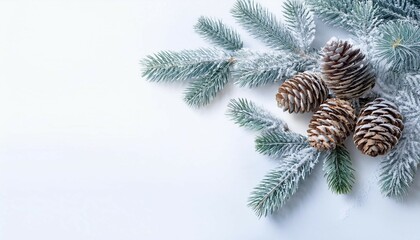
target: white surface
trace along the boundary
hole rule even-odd
[[[351,147],[357,176],[355,191],[348,196],[337,196],[329,192],[319,167],[288,205],[275,216],[258,219],[246,205],[248,194],[268,170],[276,166],[275,162],[254,152],[254,133],[236,127],[225,115],[228,99],[236,97],[246,97],[264,106],[288,121],[293,129],[304,134],[309,116],[287,115],[278,110],[273,99],[277,86],[253,90],[229,86],[208,108],[193,110],[182,102],[183,84],[158,85],[140,79],[139,59],[146,55],[163,49],[180,50],[185,48],[192,49],[209,45],[193,32],[192,27],[200,15],[222,18],[231,25],[236,25],[229,13],[234,0],[142,1],[79,1],[0,1],[0,240],[37,239],[47,240],[124,239],[244,240],[249,239],[420,239],[418,232],[420,217],[419,177],[407,202],[400,203],[381,197],[376,181],[379,159],[364,158]],[[273,12],[280,13],[281,1],[258,0],[264,5],[271,8]],[[319,46],[333,35],[331,31],[320,28],[317,37]],[[247,47],[258,48],[262,46],[240,30]]]

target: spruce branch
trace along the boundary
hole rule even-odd
[[[403,87],[399,92],[398,90],[398,95],[394,100],[402,114],[404,117],[404,121],[407,129],[411,126],[415,126],[420,127],[418,123],[420,122],[420,87],[419,89],[420,84],[418,81],[415,85],[407,85]],[[412,133],[416,130],[412,129],[409,131]],[[420,143],[420,136],[418,136],[418,140]],[[416,80],[420,80],[420,77],[419,79]]]
[[[392,70],[406,72],[420,69],[420,27],[406,21],[391,21],[379,26],[378,31],[383,34],[375,40],[375,56],[380,60],[386,62]]]
[[[252,102],[245,99],[232,99],[228,105],[227,115],[230,116],[233,121],[240,126],[247,128],[251,130],[261,131],[262,130],[267,131],[271,130],[276,131],[289,131],[286,123],[279,119],[278,119],[262,108],[258,106]]]
[[[366,42],[370,35],[373,35],[373,31],[381,22],[379,11],[378,7],[370,0],[364,1],[342,0],[337,1],[335,0],[309,0],[310,5],[317,15],[325,22],[334,26],[341,27]]]
[[[196,50],[184,50],[179,52],[169,51],[162,51],[144,58],[141,62],[143,68],[142,71],[142,76],[151,81],[158,82],[164,82],[162,81],[170,82],[198,78],[209,74],[219,69],[219,65],[228,61],[231,57],[229,54],[223,51],[215,49],[200,49]]]
[[[395,102],[404,117],[404,128],[401,139],[396,147],[385,157],[381,163],[382,166],[380,174],[380,184],[382,193],[389,197],[400,198],[406,195],[415,175],[417,168],[420,163],[420,154],[417,149],[420,149],[420,128],[419,124],[420,118],[420,88],[412,88],[404,85],[401,90],[398,91],[398,97],[395,98]]]
[[[395,148],[385,157],[381,163],[380,179],[379,181],[382,193],[388,197],[401,198],[407,194],[408,190],[414,179],[415,174],[420,163],[420,155],[417,150],[420,148],[420,142],[410,139],[409,133],[406,126],[402,138],[396,148]]]
[[[255,212],[259,217],[268,215],[276,211],[282,207],[298,189],[299,183],[309,175],[318,161],[320,154],[319,152],[312,148],[306,148],[287,157],[280,162],[280,166],[267,174],[258,186],[253,191],[249,199],[248,204]]]
[[[418,99],[419,97],[420,99],[420,73],[416,72],[406,73],[406,79],[404,84],[404,88],[407,89],[409,89],[413,94],[417,93],[417,95],[419,95]],[[420,105],[416,105],[419,107]]]
[[[279,159],[286,156],[299,151],[305,148],[309,147],[307,140],[307,138],[299,134],[294,133],[290,132],[279,132],[273,131],[275,132],[265,132],[260,136],[256,137],[256,151],[262,154],[270,156]]]
[[[316,57],[305,59],[296,55],[289,55],[279,52],[263,53],[244,51],[238,51],[237,58],[237,62],[234,67],[232,74],[236,84],[242,87],[247,87],[252,88],[261,86],[279,81],[281,82],[291,77],[299,72],[316,69],[317,64]]]
[[[216,97],[217,93],[221,91],[225,86],[228,82],[229,76],[229,72],[230,74],[229,68],[232,62],[224,62],[219,66],[218,70],[215,71],[204,77],[197,79],[190,83],[189,87],[186,90],[184,99],[188,105],[192,106],[199,107],[203,106],[209,103]]]
[[[241,49],[243,47],[243,43],[239,35],[236,31],[231,28],[227,27],[221,20],[217,20],[205,17],[200,17],[197,23],[194,27],[197,33],[201,35],[202,37],[215,45],[227,50],[233,51]]]
[[[417,0],[414,0],[413,3],[408,0],[373,0],[375,4],[379,7],[381,13],[384,19],[397,19],[410,20],[417,21],[417,24],[419,24],[420,18],[420,7]]]
[[[249,31],[251,35],[263,41],[268,46],[278,50],[291,51],[297,53],[302,53],[297,43],[297,41],[292,34],[283,24],[278,21],[274,15],[260,5],[251,0],[238,0],[231,11],[233,15],[244,28]]]
[[[315,37],[315,26],[313,13],[309,10],[305,3],[294,0],[287,0],[284,4],[283,12],[286,20],[287,26],[294,36],[299,42],[300,48],[306,51],[310,50],[310,46],[313,41]]]
[[[355,179],[354,174],[354,170],[351,165],[352,165],[349,153],[348,152],[344,145],[340,145],[335,149],[330,152],[324,162],[323,169],[324,173],[324,177],[326,178],[329,188],[334,192],[338,194],[346,194],[350,192],[354,183]]]

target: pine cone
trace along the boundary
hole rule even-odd
[[[404,127],[401,115],[394,104],[382,98],[377,98],[372,102],[368,103],[361,111],[358,119],[356,125],[355,133],[353,139],[357,148],[365,154],[375,157],[376,156],[385,154],[393,148],[398,142],[401,136],[402,131]]]
[[[372,67],[359,48],[354,48],[348,41],[344,41],[331,40],[323,49],[324,52],[322,68],[322,72],[325,76],[324,80],[329,89],[334,92],[337,98],[346,99],[358,98],[371,89],[372,89],[375,83],[375,75]]]
[[[320,106],[320,104],[326,100],[328,95],[328,88],[322,80],[320,75],[315,73],[309,72],[303,72],[305,73],[300,73],[294,76],[290,79],[284,82],[280,87],[276,96],[276,99],[279,107],[283,107],[284,111],[301,113],[305,112],[314,111]]]
[[[326,100],[323,104],[321,104],[318,111],[314,113],[309,125],[308,134],[308,139],[311,146],[320,150],[332,150],[338,145],[344,142],[344,141],[351,133],[354,130],[356,119],[355,111],[349,102],[336,98]]]

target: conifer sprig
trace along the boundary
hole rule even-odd
[[[375,40],[375,54],[378,59],[383,61],[390,66],[393,70],[398,71],[406,72],[420,69],[420,27],[410,22],[404,21],[390,21],[378,27],[378,30],[382,35]]]
[[[415,174],[420,163],[420,153],[416,150],[420,149],[420,142],[410,138],[408,135],[408,131],[405,131],[402,138],[399,143],[397,148],[393,149],[383,160],[381,163],[382,167],[380,173],[380,180],[379,180],[381,191],[385,196],[395,198],[402,198],[407,194],[408,190],[414,179]]]
[[[217,93],[221,91],[225,86],[228,83],[230,72],[229,68],[232,62],[224,62],[219,66],[218,70],[208,75],[201,78],[197,79],[190,83],[189,87],[186,90],[184,99],[186,103],[192,106],[199,107],[206,105],[216,97]]]
[[[221,20],[217,20],[206,17],[200,17],[197,23],[194,27],[197,33],[199,34],[207,40],[215,45],[227,50],[233,51],[241,49],[243,47],[243,43],[239,35],[236,31],[231,28],[226,26]]]
[[[351,165],[352,165],[349,153],[343,144],[330,152],[324,162],[323,169],[325,178],[326,178],[329,188],[334,192],[338,194],[346,194],[350,192],[355,181],[354,170]]]
[[[310,50],[310,46],[313,41],[315,37],[315,26],[313,13],[309,10],[305,3],[294,0],[288,0],[284,3],[283,10],[284,15],[288,27],[292,33],[299,42],[300,48],[306,51]]]
[[[409,0],[373,0],[375,4],[379,7],[383,18],[388,19],[394,19],[411,20],[416,21],[420,23],[420,5],[418,0],[411,1]]]
[[[298,45],[298,41],[293,36],[291,32],[281,23],[277,19],[274,14],[271,13],[259,4],[251,0],[238,0],[235,4],[231,12],[238,22],[256,38],[260,39],[262,41],[268,46],[277,50],[282,50],[287,52],[292,51],[290,52],[300,53],[301,51]]]
[[[256,138],[256,151],[262,154],[267,155],[276,159],[282,160],[283,157],[287,156],[300,151],[301,150],[309,147],[307,140],[307,138],[299,134],[290,132],[265,132]]]
[[[238,60],[233,70],[232,74],[236,84],[242,87],[246,87],[253,88],[277,82],[281,82],[291,77],[299,72],[301,72],[314,69],[317,64],[315,57],[312,59],[303,59],[299,57],[285,55],[283,52],[275,52],[263,53],[244,51],[239,51],[236,56]]]
[[[158,82],[162,82],[164,81],[169,82],[186,80],[200,77],[211,74],[213,72],[218,71],[220,65],[228,62],[231,57],[229,54],[223,51],[215,49],[206,49],[193,50],[184,50],[179,52],[169,51],[162,51],[144,58],[141,62],[143,67],[142,72],[142,76],[151,81]]]
[[[363,1],[343,0],[308,0],[312,8],[323,21],[334,26],[341,27],[360,38],[365,39],[372,35],[372,31],[381,23],[378,7],[370,0]]]
[[[247,128],[251,130],[260,131],[262,130],[267,131],[271,130],[274,131],[288,131],[287,124],[281,120],[275,117],[271,114],[262,108],[258,106],[254,103],[245,99],[232,99],[228,105],[227,115],[230,116],[233,121],[240,126]]]
[[[253,191],[249,199],[248,204],[255,212],[259,217],[268,215],[276,211],[284,205],[298,189],[299,183],[307,177],[312,171],[318,161],[320,154],[319,152],[312,148],[306,148],[287,157],[280,162],[280,166],[267,174],[258,186]]]

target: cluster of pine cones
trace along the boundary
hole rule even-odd
[[[347,41],[332,40],[323,48],[322,68],[321,73],[309,72],[299,73],[281,85],[276,96],[278,105],[290,113],[295,112],[299,113],[315,111],[309,125],[308,138],[311,146],[320,150],[331,150],[342,144],[349,135],[354,131],[354,142],[358,149],[364,153],[373,157],[385,154],[399,142],[403,128],[402,116],[395,105],[389,101],[382,98],[378,98],[366,104],[359,112],[358,116],[350,101],[359,98],[369,92],[375,86],[375,75],[372,67],[360,49],[354,47]]]

